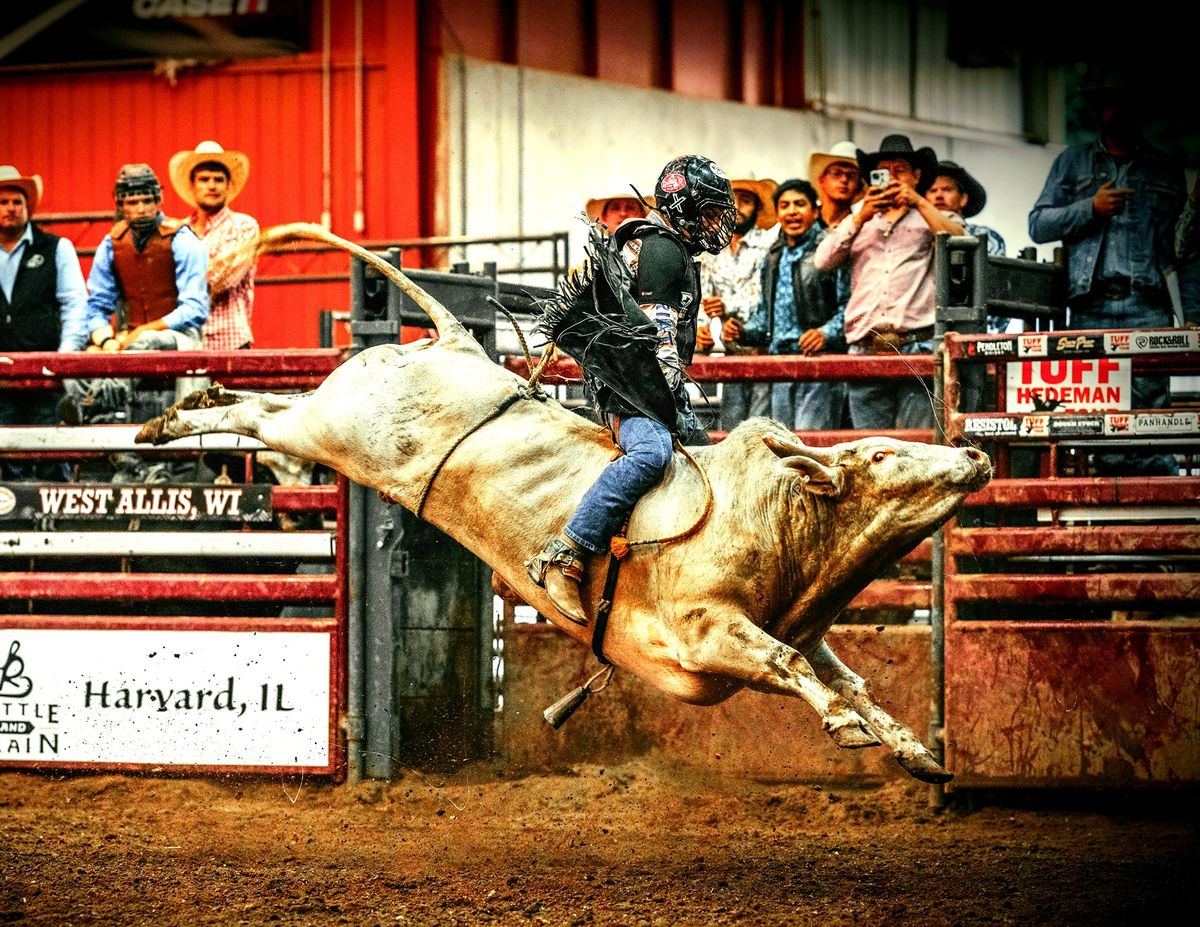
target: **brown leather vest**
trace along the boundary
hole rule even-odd
[[[114,275],[124,297],[126,308],[126,328],[131,329],[161,318],[176,308],[178,301],[172,240],[183,224],[180,220],[165,218],[152,233],[139,253],[134,243],[134,233],[126,221],[118,222],[111,231]]]

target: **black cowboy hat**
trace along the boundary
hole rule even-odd
[[[1134,109],[1137,103],[1137,94],[1132,87],[1124,83],[1104,83],[1080,88],[1079,95],[1087,107],[1098,114],[1107,106],[1117,106],[1127,109]]]
[[[953,161],[939,161],[934,172],[934,177],[946,176],[954,180],[960,191],[968,196],[968,201],[962,213],[963,218],[970,218],[981,212],[986,204],[987,196],[985,189],[979,182],[962,167]]]
[[[894,134],[885,137],[880,144],[880,149],[872,154],[859,149],[855,150],[861,175],[869,183],[869,174],[881,160],[901,158],[909,162],[921,175],[917,190],[922,193],[934,182],[937,163],[937,156],[931,147],[925,147],[915,150],[909,138],[901,134]]]

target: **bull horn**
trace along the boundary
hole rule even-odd
[[[835,458],[835,452],[831,449],[808,446],[792,435],[774,434],[763,434],[763,440],[767,447],[780,458],[786,458],[794,456],[802,456],[827,465],[832,463]]]
[[[396,285],[418,305],[430,318],[438,332],[440,338],[447,341],[464,339],[473,342],[473,338],[459,320],[437,300],[410,280],[405,274],[377,255],[355,243],[334,234],[322,226],[312,223],[292,223],[272,227],[264,231],[244,249],[256,254],[280,249],[281,245],[297,239],[315,240],[333,245],[360,258]]]

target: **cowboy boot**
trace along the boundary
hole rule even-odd
[[[580,552],[569,542],[561,538],[553,538],[539,554],[524,563],[529,576],[538,585],[544,588],[555,607],[565,618],[581,626],[587,626],[589,622],[584,612],[580,596],[579,584],[582,578],[584,565]]]

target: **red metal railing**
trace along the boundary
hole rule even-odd
[[[1153,339],[1120,332],[1056,332],[1022,337],[946,335],[947,433],[955,439],[981,442],[992,454],[1001,476],[967,499],[962,514],[945,529],[945,737],[947,765],[957,771],[956,787],[1127,785],[1200,780],[1200,755],[1193,746],[1200,722],[1200,478],[1060,475],[1065,466],[1082,469],[1090,454],[1111,450],[1142,455],[1182,452],[1188,470],[1200,436],[1193,409],[1147,410],[1155,434],[1136,435],[1138,411],[1082,413],[1009,411],[1005,408],[1004,365],[1024,360],[1129,357],[1133,375],[1197,374],[1200,362],[1195,333],[1167,332],[1158,342],[1178,346],[1174,351],[1140,355],[1136,344],[1153,345]],[[984,366],[996,378],[995,411],[959,411],[964,365]],[[1011,447],[1022,446],[1041,455],[1035,475],[1013,476]]]
[[[253,631],[257,629],[328,634],[330,641],[328,737],[330,762],[325,768],[237,767],[247,772],[307,772],[343,776],[345,768],[344,744],[339,727],[346,689],[346,649],[348,585],[347,555],[348,483],[340,475],[336,485],[272,486],[271,511],[290,514],[315,513],[334,518],[331,572],[306,575],[244,572],[232,573],[197,572],[203,558],[185,558],[183,567],[171,572],[138,572],[137,558],[115,557],[114,572],[69,572],[43,569],[44,557],[25,559],[32,569],[0,571],[0,596],[7,600],[24,600],[31,608],[44,609],[51,603],[94,603],[93,607],[116,614],[31,614],[0,616],[0,627],[67,629],[139,628],[176,630]],[[161,352],[106,354],[14,353],[0,357],[0,389],[33,389],[55,387],[61,379],[102,376],[175,377],[210,377],[232,386],[313,387],[340,362],[338,351],[311,351]],[[104,450],[72,448],[69,437],[61,451],[0,449],[0,458],[93,459]],[[329,608],[329,618],[255,617],[250,614],[287,605],[317,605]],[[146,614],[158,602],[187,603],[199,613],[188,616]],[[79,429],[55,428],[56,434],[95,433],[129,436],[130,426],[95,426]],[[118,770],[140,768],[126,764],[38,762],[38,768],[77,767]],[[150,457],[201,452],[145,448]],[[224,452],[245,455],[249,482],[253,450]],[[214,771],[211,767],[189,766],[178,769],[197,772]],[[21,435],[23,428],[7,428],[0,433]],[[252,530],[247,525],[233,532]]]

